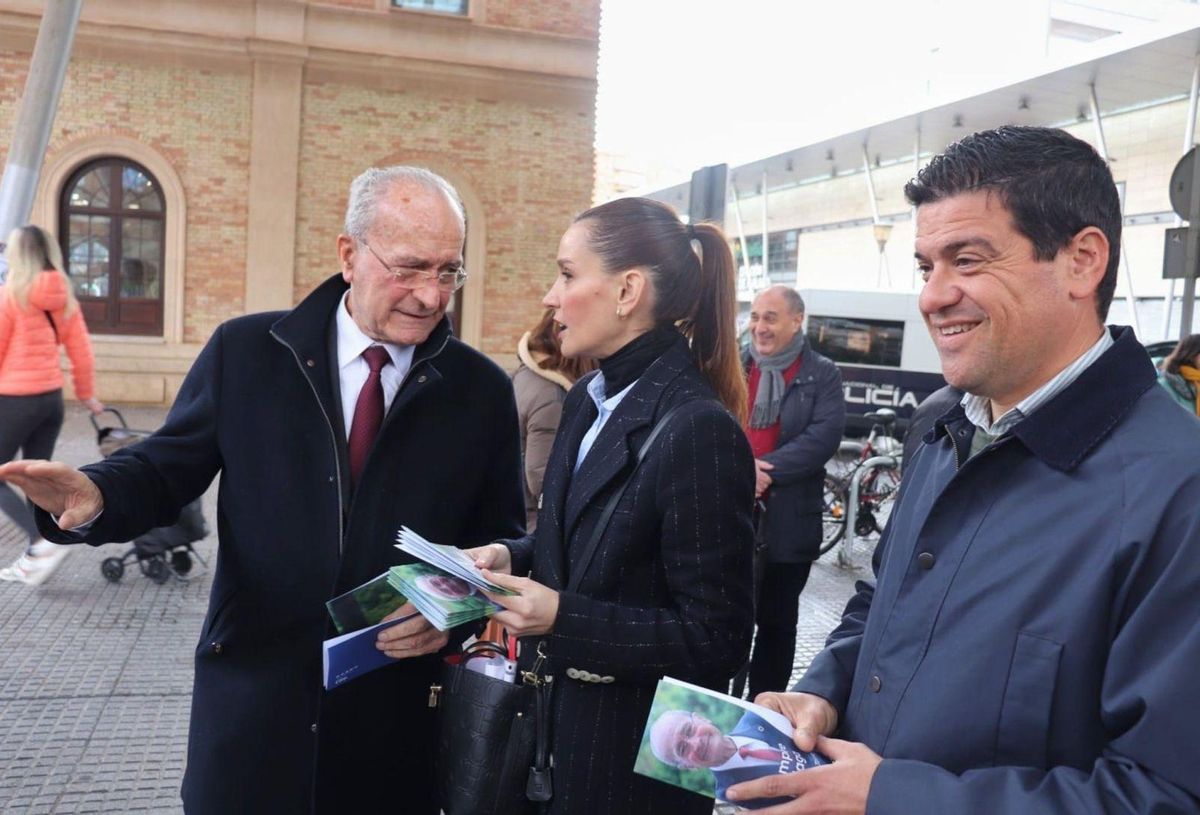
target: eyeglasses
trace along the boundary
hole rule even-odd
[[[440,291],[448,293],[456,291],[464,285],[467,279],[467,271],[461,266],[440,271],[425,271],[416,268],[401,266],[393,267],[388,265],[378,253],[365,241],[360,241],[392,277],[401,285],[407,288],[417,288],[433,281]]]

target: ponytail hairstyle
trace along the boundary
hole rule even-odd
[[[747,406],[747,391],[736,338],[736,270],[730,249],[721,229],[712,223],[683,224],[671,206],[645,198],[621,198],[587,210],[576,218],[575,223],[586,222],[590,246],[610,274],[635,268],[646,270],[654,295],[654,321],[657,326],[673,325],[689,339],[694,362],[730,412],[744,423]]]
[[[6,258],[9,269],[4,287],[22,311],[28,311],[29,290],[38,274],[46,271],[55,272],[65,277],[61,252],[56,242],[46,231],[35,225],[26,225],[14,229],[8,236]],[[66,278],[67,303],[64,310],[64,316],[70,316],[78,306],[71,281]]]

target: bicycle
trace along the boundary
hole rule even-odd
[[[831,550],[844,538],[849,517],[848,502],[854,480],[859,477],[858,503],[855,514],[854,535],[855,539],[865,539],[881,533],[891,509],[900,480],[900,463],[903,445],[892,433],[896,420],[896,412],[888,407],[864,415],[873,424],[865,441],[844,440],[825,475],[823,502],[823,539],[819,551],[822,556]],[[884,456],[891,457],[891,462],[871,461]],[[848,557],[838,556],[842,562],[848,561]]]

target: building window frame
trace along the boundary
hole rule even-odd
[[[472,19],[475,15],[476,11],[475,7],[481,0],[459,0],[462,10],[441,9],[434,6],[440,0],[378,0],[385,4],[386,9],[397,12],[408,12],[429,15],[447,19]]]
[[[109,133],[94,133],[82,136],[65,144],[53,146],[46,157],[33,210],[33,221],[50,228],[57,235],[62,234],[64,224],[59,224],[59,200],[64,187],[79,168],[92,161],[105,157],[117,157],[145,167],[158,182],[165,201],[164,252],[162,276],[163,319],[161,336],[91,333],[95,341],[131,344],[182,344],[184,340],[184,282],[186,275],[187,203],[182,180],[172,164],[157,150],[132,138]]]
[[[148,169],[128,159],[112,156],[103,156],[84,163],[71,174],[61,189],[59,204],[59,240],[65,262],[91,330],[103,334],[161,337],[163,328],[163,280],[165,245],[166,202],[160,184]],[[104,224],[105,273],[95,281],[103,281],[102,292],[89,293],[80,289],[74,273],[72,218],[100,219]],[[126,244],[128,227],[139,222],[157,224],[158,252],[151,258],[129,256]],[[149,181],[149,192],[156,200],[157,208],[143,209],[126,201],[126,175],[130,170]],[[104,203],[76,203],[73,194],[83,180],[94,173],[106,177],[108,194]],[[155,295],[138,297],[130,288],[130,277],[137,271],[133,262],[152,264]]]

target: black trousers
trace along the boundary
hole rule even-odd
[[[19,457],[25,459],[50,459],[64,420],[64,403],[61,389],[46,393],[26,396],[0,396],[0,463],[6,463]],[[40,537],[31,510],[12,488],[0,482],[0,511],[22,528],[31,544]]]
[[[757,630],[751,659],[748,683],[750,701],[759,693],[769,691],[786,691],[794,663],[798,614],[798,599],[809,577],[811,563],[769,563],[766,567],[756,609]]]

